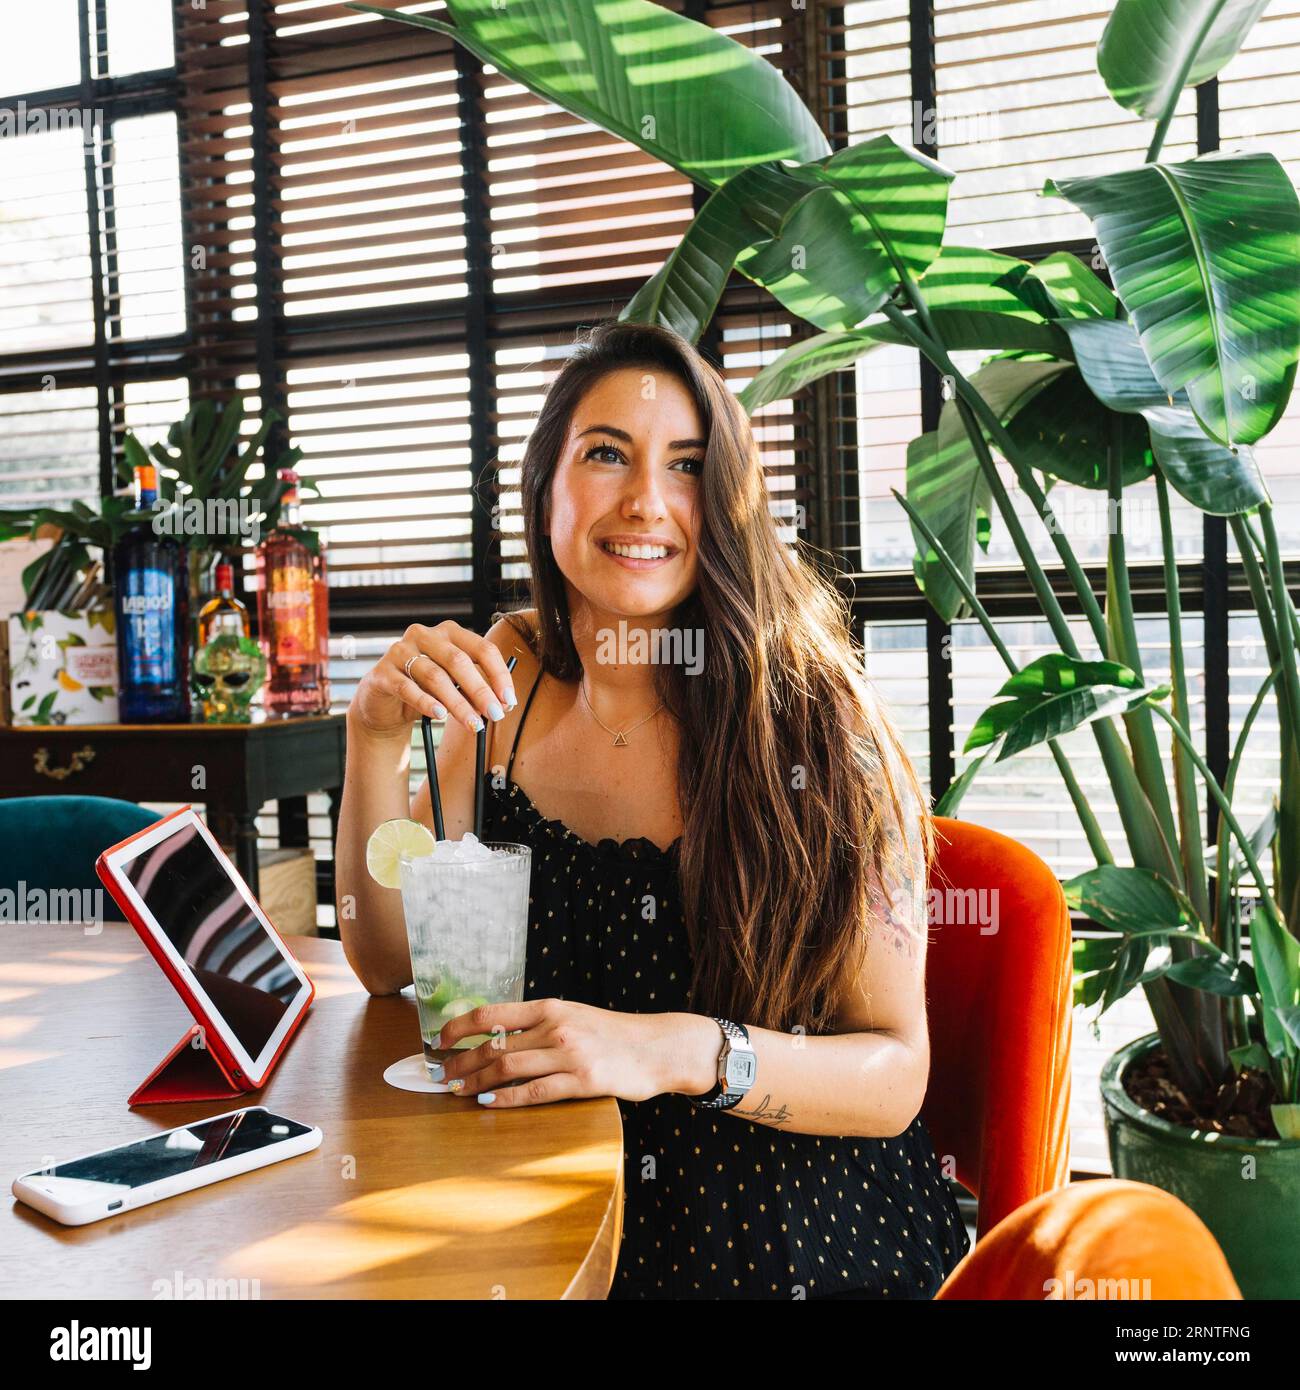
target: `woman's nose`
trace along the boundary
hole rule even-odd
[[[654,472],[649,470],[639,470],[629,475],[625,489],[624,506],[636,515],[662,517],[666,511],[662,489]]]

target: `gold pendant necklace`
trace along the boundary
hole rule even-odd
[[[657,714],[665,706],[662,701],[652,712],[623,732],[612,729],[601,720],[594,710],[585,689],[585,673],[580,679],[580,687],[584,700],[593,718],[609,733],[613,735],[613,746],[618,747],[628,746],[627,734],[632,732]]]

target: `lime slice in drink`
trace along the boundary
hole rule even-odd
[[[425,857],[432,853],[436,842],[433,833],[421,823],[403,818],[396,818],[380,824],[371,835],[366,845],[366,862],[368,871],[374,880],[388,888],[400,888],[399,862],[402,856],[413,858]]]
[[[482,995],[464,995],[450,1000],[441,1007],[441,1016],[445,1023],[466,1013],[480,1005],[485,1005],[489,1001]],[[489,1040],[491,1034],[480,1034],[464,1037],[455,1046],[459,1049],[469,1049]]]
[[[483,996],[470,995],[454,999],[442,1007],[443,1017],[449,1020],[468,1012],[481,1005],[486,1005],[488,1001]]]

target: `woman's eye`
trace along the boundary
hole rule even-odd
[[[598,454],[613,454],[617,460],[621,460],[622,456],[621,452],[613,446],[607,445],[602,445],[593,447],[585,456],[590,459]]]
[[[681,463],[689,465],[692,475],[697,475],[701,472],[703,465],[703,460],[691,458],[678,461]]]

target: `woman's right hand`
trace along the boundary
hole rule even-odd
[[[448,619],[431,628],[414,623],[361,681],[349,708],[349,715],[364,731],[376,737],[409,737],[411,724],[417,717],[456,718],[476,733],[484,717],[499,720],[516,702],[511,677],[499,648],[494,643]]]

